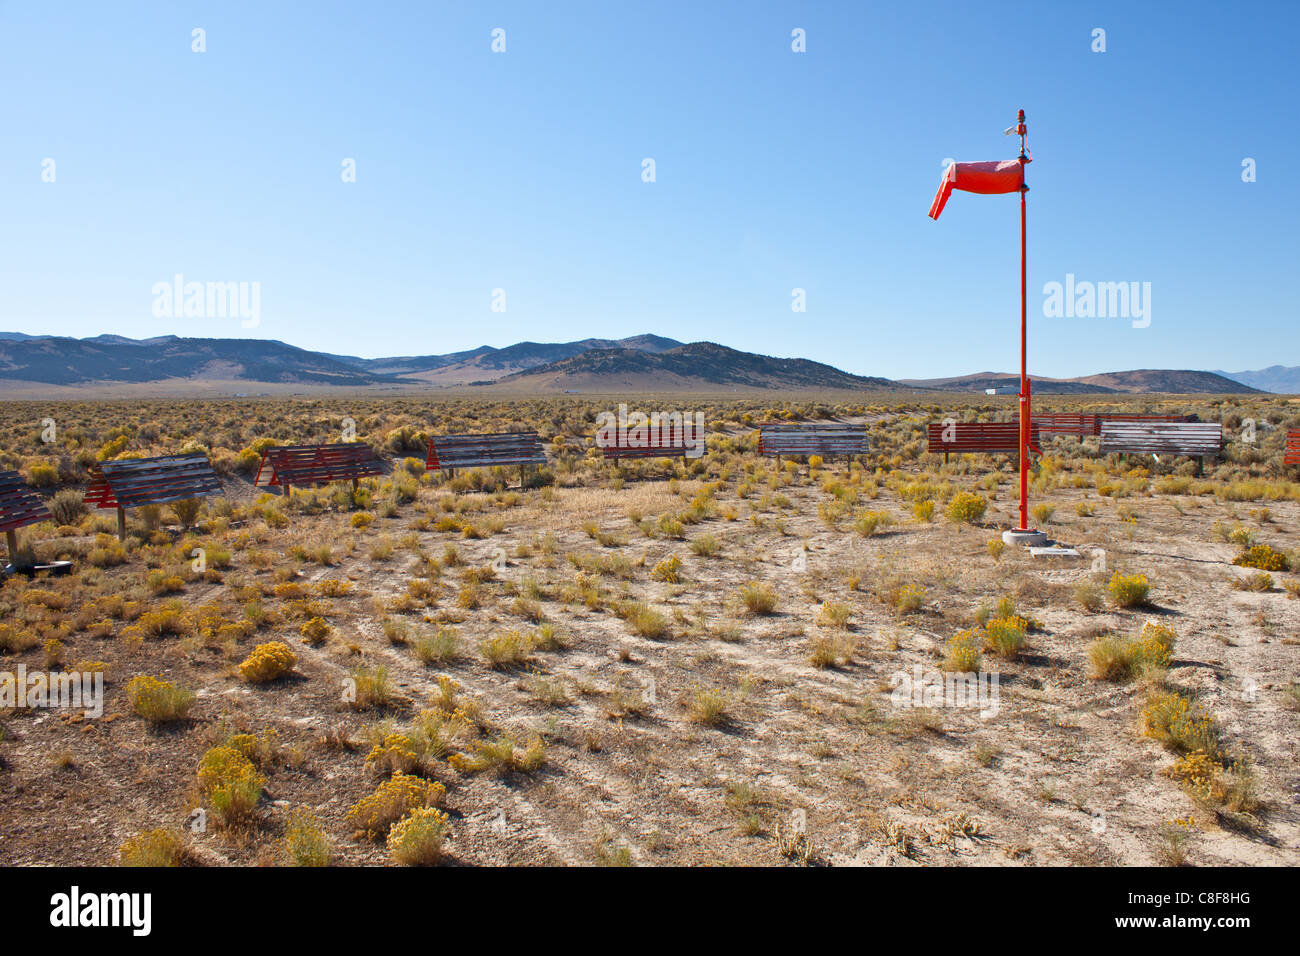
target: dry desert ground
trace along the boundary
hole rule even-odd
[[[18,469],[55,507],[56,521],[23,529],[36,557],[74,561],[67,577],[11,576],[0,589],[0,671],[103,673],[104,715],[32,706],[0,710],[0,864],[370,865],[396,863],[571,865],[1283,865],[1300,863],[1300,684],[1300,486],[1280,466],[1281,431],[1300,422],[1300,404],[1284,398],[1086,397],[1054,399],[1054,410],[1192,411],[1233,435],[1224,461],[1196,475],[1193,461],[1099,457],[1093,443],[1059,438],[1036,463],[1032,493],[1038,524],[1081,558],[1034,558],[999,541],[1015,520],[1016,476],[1007,456],[943,457],[926,453],[924,423],[943,417],[1009,419],[1011,403],[982,397],[617,399],[706,412],[710,451],[700,460],[630,462],[616,470],[589,448],[599,399],[320,400],[4,403],[0,467]],[[214,460],[224,491],[197,508],[132,511],[125,545],[115,539],[113,513],[85,509],[79,499],[98,460],[200,449]],[[260,444],[335,440],[349,420],[385,463],[352,502],[346,484],[271,494],[251,486]],[[424,434],[512,427],[540,430],[552,462],[520,484],[518,470],[462,472],[452,479],[424,471]],[[754,423],[773,417],[864,422],[872,447],[862,461],[776,461],[756,454]],[[955,673],[986,674],[984,706],[898,691],[901,675],[936,680]],[[1262,423],[1255,443],[1238,441],[1244,419]],[[58,423],[54,442],[41,440],[44,419]]]

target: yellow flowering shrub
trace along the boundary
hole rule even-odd
[[[324,867],[329,865],[333,854],[329,838],[320,824],[319,820],[308,809],[298,809],[290,815],[286,831],[284,850],[294,866],[303,867]]]
[[[1143,712],[1143,733],[1179,753],[1189,753],[1199,750],[1213,756],[1220,752],[1220,730],[1213,717],[1187,698],[1175,692],[1163,692],[1152,695]]]
[[[1133,607],[1146,603],[1150,589],[1150,584],[1145,574],[1126,575],[1116,570],[1107,585],[1108,591],[1114,603],[1118,606],[1124,608]]]
[[[253,816],[266,781],[246,755],[233,747],[217,746],[206,752],[200,762],[198,773],[199,789],[208,805],[224,825],[233,825],[247,820]]]
[[[372,748],[365,761],[366,766],[382,773],[400,772],[410,774],[422,769],[423,759],[416,750],[413,742],[408,735],[400,733],[391,733],[384,737],[383,741]]]
[[[1164,771],[1165,775],[1176,781],[1187,790],[1190,795],[1199,802],[1210,796],[1221,771],[1220,762],[1203,751],[1198,750],[1184,755]]]
[[[447,814],[433,807],[424,807],[411,810],[390,828],[386,842],[387,848],[394,862],[409,866],[432,865],[442,857],[442,845],[449,831]]]
[[[1285,571],[1288,567],[1288,561],[1285,553],[1276,551],[1267,545],[1262,544],[1252,546],[1237,556],[1232,563],[1237,566],[1253,568],[1263,571]]]
[[[1028,623],[1025,618],[1013,615],[1005,617],[994,617],[986,622],[984,649],[1006,659],[1015,659],[1025,642]]]
[[[968,630],[955,633],[945,645],[943,669],[952,672],[978,672],[981,664],[980,648],[982,637],[977,631]]]
[[[652,570],[651,575],[653,579],[672,584],[679,583],[680,577],[681,559],[675,554],[657,563]]]
[[[1135,653],[1137,666],[1152,665],[1166,668],[1171,663],[1173,648],[1177,638],[1176,632],[1168,626],[1155,621],[1147,621],[1139,635]]]
[[[322,617],[314,616],[300,625],[300,632],[303,636],[305,643],[315,646],[323,642],[329,635],[330,627]]]
[[[885,593],[885,601],[901,614],[911,613],[919,609],[924,602],[928,592],[923,586],[914,584],[903,584]]]
[[[250,733],[235,733],[225,740],[223,745],[239,751],[256,766],[263,768],[273,765],[279,742],[278,732],[272,728],[265,728],[260,736]]]
[[[440,804],[445,794],[445,786],[397,771],[391,778],[382,782],[373,794],[364,798],[352,807],[347,816],[348,823],[369,836],[383,835],[410,810]]]
[[[296,655],[284,642],[275,641],[258,645],[253,651],[239,666],[240,675],[249,683],[263,683],[277,679],[292,670],[297,661]]]
[[[952,521],[974,524],[982,519],[986,511],[988,502],[983,496],[975,493],[962,491],[954,495],[950,501],[945,511],[946,516]]]
[[[184,719],[195,700],[195,694],[170,682],[146,675],[139,675],[126,684],[127,699],[133,711],[150,723],[164,723]]]
[[[1127,681],[1139,673],[1149,678],[1160,675],[1170,664],[1177,635],[1172,628],[1154,621],[1147,621],[1136,641],[1113,635],[1100,637],[1090,645],[1088,650],[1092,678],[1100,680]]]

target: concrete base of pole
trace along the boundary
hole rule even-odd
[[[1007,530],[1002,533],[1002,539],[1005,544],[1029,547],[1041,547],[1046,545],[1048,540],[1046,533],[1031,529],[1029,530]]]

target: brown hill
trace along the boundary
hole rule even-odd
[[[803,359],[778,358],[735,350],[710,342],[698,342],[656,353],[625,349],[599,349],[503,377],[500,384],[558,390],[602,391],[609,390],[666,391],[676,390],[693,391],[724,389],[828,389],[881,390],[898,389],[898,384],[888,379],[853,375],[825,364]]]

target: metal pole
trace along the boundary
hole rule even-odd
[[[1025,149],[1025,137],[1027,130],[1024,111],[1020,110],[1018,114],[1017,132],[1021,142],[1019,160],[1022,170],[1022,185],[1020,189],[1020,212],[1021,266],[1020,281],[1021,303],[1020,328],[1020,349],[1021,373],[1019,403],[1019,420],[1020,520],[1019,530],[1028,531],[1028,501],[1029,439],[1032,419],[1030,386],[1027,374],[1027,275],[1026,252],[1026,195],[1028,188],[1023,182],[1023,172],[1027,159]]]

